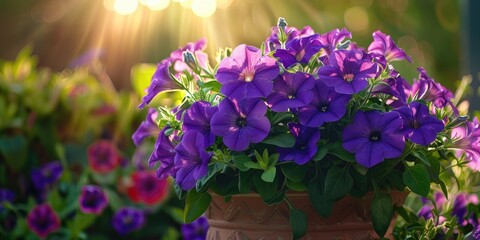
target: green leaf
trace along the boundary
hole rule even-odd
[[[87,228],[91,225],[93,224],[96,219],[96,215],[94,214],[86,214],[79,212],[76,213],[74,221],[72,228],[72,233],[74,236],[77,235],[83,230]]]
[[[356,162],[354,154],[351,153],[347,151],[342,147],[341,143],[338,143],[334,144],[330,147],[329,154],[331,154],[347,162],[352,162],[352,163]]]
[[[266,182],[261,178],[260,174],[255,174],[253,178],[253,182],[256,189],[256,192],[261,196],[265,203],[275,198],[278,186],[278,178],[275,178],[273,182]]]
[[[204,84],[203,88],[209,88],[213,91],[218,92],[220,92],[221,85],[218,81],[212,80],[214,81],[210,81],[205,83]]]
[[[405,166],[405,171],[403,174],[403,180],[406,186],[413,192],[425,197],[427,197],[430,189],[430,182],[429,175],[426,169],[423,165],[416,165],[412,166]]]
[[[132,85],[135,91],[138,96],[143,96],[145,93],[145,89],[150,85],[152,78],[153,75],[157,68],[155,64],[137,64],[132,67],[131,72],[131,77]]]
[[[263,172],[261,176],[262,180],[264,180],[266,182],[273,182],[275,178],[276,174],[276,168],[274,165]]]
[[[26,139],[20,135],[16,135],[12,137],[8,136],[2,136],[0,139],[0,153],[3,155],[6,162],[12,169],[16,170],[20,170],[24,167],[27,157],[27,152],[28,152]]]
[[[286,179],[285,183],[288,188],[292,190],[301,192],[306,191],[308,190],[307,186],[301,182],[296,182],[289,180],[291,179]]]
[[[442,180],[440,180],[439,184],[442,190],[442,191],[444,194],[446,198],[447,200],[449,195],[448,192],[447,187],[444,181]]]
[[[328,199],[335,200],[342,197],[348,193],[353,186],[353,180],[351,176],[346,167],[341,167],[333,166],[327,173],[325,181],[325,195]]]
[[[394,211],[391,196],[389,195],[385,195],[376,193],[372,202],[371,211],[371,216],[373,225],[376,232],[382,239],[389,227],[394,214]]]
[[[293,235],[293,239],[298,239],[305,235],[307,231],[307,216],[304,212],[292,207],[290,210],[290,222],[292,230]]]
[[[293,135],[286,133],[283,133],[269,137],[262,141],[263,143],[272,145],[280,147],[285,148],[293,147],[295,143],[295,138]]]
[[[319,215],[323,217],[329,217],[331,214],[334,202],[333,200],[330,200],[326,197],[325,196],[324,192],[325,176],[320,172],[317,177],[310,182],[308,186],[308,189],[310,201]]]
[[[251,162],[253,161],[246,155],[238,155],[234,157],[233,161],[236,167],[241,171],[247,171],[250,169],[247,165],[246,167],[246,163]]]
[[[427,166],[430,166],[430,162],[429,159],[424,151],[413,151],[415,152],[410,153],[414,156]]]
[[[108,188],[104,188],[104,190],[108,198],[110,207],[115,211],[122,207],[124,204],[124,203],[118,194],[114,191]]]
[[[439,177],[440,173],[440,162],[437,158],[430,156],[429,158],[428,156],[429,165],[426,165],[426,168],[431,181],[435,183],[440,184],[441,181]]]
[[[183,218],[184,212],[182,208],[175,207],[171,206],[168,207],[163,209],[173,218],[173,219],[176,222],[180,224],[183,223]]]
[[[185,223],[190,223],[197,219],[198,218],[206,211],[210,204],[212,198],[210,194],[208,192],[200,193],[192,190],[188,192],[188,193],[185,204],[184,219]]]
[[[326,147],[321,147],[320,149],[319,147],[316,153],[313,158],[313,160],[318,161],[322,160],[328,153],[329,149]]]
[[[221,163],[215,163],[208,166],[208,174],[204,177],[198,180],[196,184],[196,191],[199,192],[204,192],[208,190],[208,187],[214,177],[222,171],[225,165]]]
[[[289,163],[287,164],[281,165],[281,169],[285,176],[286,177],[292,181],[297,182],[298,182],[302,181],[305,176],[309,166],[305,164],[304,165],[300,165],[295,163]]]
[[[245,172],[239,172],[239,177],[238,188],[240,193],[248,193],[251,191],[252,179],[252,178],[254,171],[249,171]]]

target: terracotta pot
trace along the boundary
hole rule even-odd
[[[289,209],[286,203],[269,206],[265,204],[257,194],[244,194],[233,196],[229,202],[225,203],[223,196],[213,195],[212,203],[206,213],[210,226],[207,236],[207,240],[268,240],[291,239],[292,236],[289,219]],[[304,211],[308,216],[308,232],[302,239],[322,240],[327,239],[333,239],[337,240],[344,239],[379,239],[373,228],[370,217],[370,208],[373,194],[368,194],[362,198],[346,197],[337,202],[334,206],[331,217],[326,219],[318,215],[311,204],[307,193],[288,193],[288,198],[293,205],[297,208]],[[392,199],[393,203],[398,206],[403,204],[408,192],[392,192]],[[392,238],[393,220],[385,237]]]

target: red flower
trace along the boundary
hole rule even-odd
[[[120,161],[120,156],[118,150],[112,142],[105,140],[99,140],[89,146],[87,152],[88,158],[88,162],[90,167],[94,172],[101,173],[108,173],[115,169],[119,165]]]
[[[162,202],[168,197],[170,188],[170,184],[168,179],[158,179],[154,172],[146,171],[137,171],[132,174],[131,179],[131,185],[127,189],[127,193],[129,197],[133,202],[140,203],[144,203],[148,205],[154,205]]]

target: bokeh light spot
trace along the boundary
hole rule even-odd
[[[192,3],[191,7],[194,14],[200,17],[208,17],[212,15],[216,11],[217,5],[216,1],[214,0],[193,0]]]
[[[138,6],[138,1],[136,0],[115,0],[114,5],[114,10],[119,14],[123,15],[127,15],[131,14],[135,12]]]
[[[348,9],[347,9],[344,15],[344,20],[346,25],[349,30],[356,31],[361,31],[367,29],[369,25],[369,19],[368,15],[366,11],[363,7],[352,7]]]
[[[162,10],[167,8],[170,4],[170,0],[140,0],[140,2],[141,4],[146,6],[152,10]]]

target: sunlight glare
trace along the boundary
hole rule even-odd
[[[193,13],[196,15],[200,17],[208,17],[212,15],[216,11],[217,5],[216,1],[214,0],[193,0],[191,5]]]
[[[115,0],[114,7],[115,12],[122,15],[127,15],[131,14],[135,12],[138,6],[138,1],[136,0]]]
[[[140,0],[140,3],[146,6],[152,10],[162,10],[167,8],[170,4],[170,0]]]

